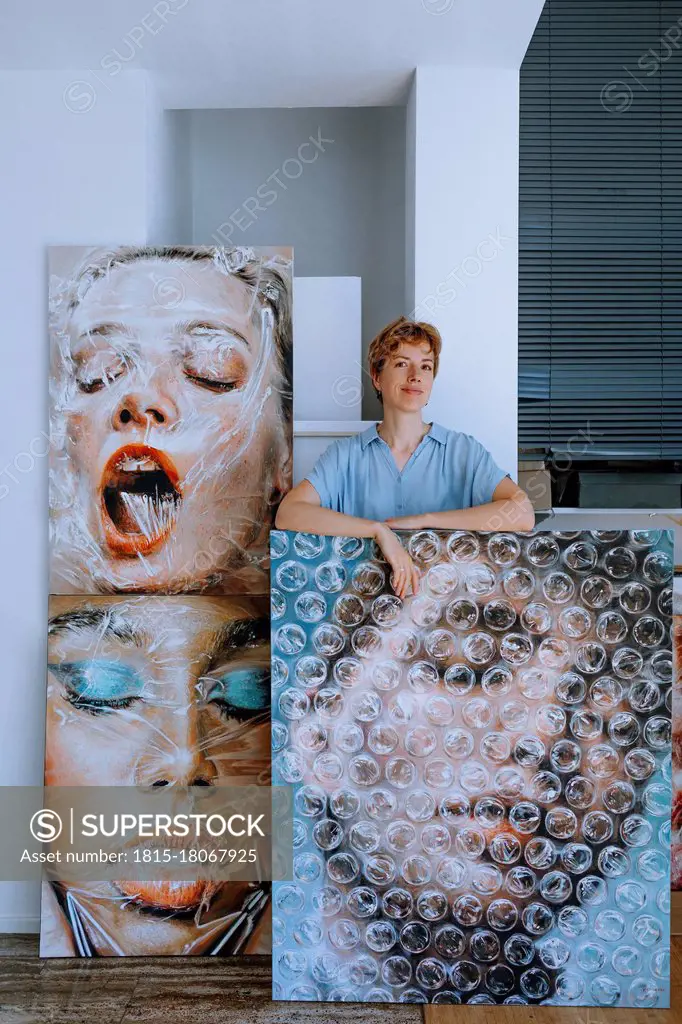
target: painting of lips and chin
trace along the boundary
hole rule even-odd
[[[50,588],[45,785],[143,787],[270,784],[269,534],[279,500],[291,485],[292,251],[286,248],[152,247],[89,248],[56,247],[49,250],[50,398]],[[270,882],[132,882],[125,879],[94,884],[43,883],[40,950],[42,956],[221,955],[270,952]]]
[[[147,593],[262,594],[268,591],[268,534],[280,498],[291,486],[292,251],[288,249],[130,247],[99,249],[57,247],[50,249],[51,430],[50,501],[51,529],[51,594],[133,592]]]

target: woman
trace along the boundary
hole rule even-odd
[[[533,507],[524,492],[497,466],[489,452],[471,436],[423,421],[421,412],[428,403],[439,362],[442,339],[434,326],[400,317],[373,339],[368,354],[369,374],[384,411],[382,421],[361,434],[335,441],[323,454],[307,478],[289,492],[280,505],[275,522],[278,528],[323,534],[374,538],[392,570],[394,591],[401,597],[418,589],[418,571],[393,531],[430,528],[481,530],[531,530],[534,525]]]
[[[79,270],[57,266],[66,259],[62,250],[53,250],[51,294],[51,458],[50,497],[52,536],[51,593],[140,592],[268,593],[267,537],[276,504],[290,485],[291,373],[290,256],[247,249],[148,247],[87,251]]]
[[[219,786],[269,785],[270,772],[270,658],[268,609],[263,598],[137,596],[133,597],[52,597],[50,603],[45,786],[156,789]],[[269,883],[131,880],[121,880],[43,885],[41,956],[208,955],[269,951]]]

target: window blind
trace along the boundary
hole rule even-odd
[[[682,4],[663,0],[547,0],[521,70],[520,137],[519,376],[519,435],[521,449],[543,447],[590,459],[668,460],[682,457]]]

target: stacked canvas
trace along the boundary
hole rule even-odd
[[[51,543],[46,764],[47,786],[147,787],[269,784],[270,746],[269,560],[268,535],[278,501],[291,485],[292,251],[286,249],[127,247],[112,249],[57,248],[50,250],[50,488]],[[41,952],[45,956],[269,952],[269,883],[133,882],[122,879],[110,882],[43,885]]]

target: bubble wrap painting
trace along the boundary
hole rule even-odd
[[[373,542],[276,531],[271,535],[272,631],[273,783],[294,787],[294,876],[273,886],[273,997],[289,1000],[575,1005],[669,1007],[672,536],[665,531],[599,531],[585,533],[490,534],[424,531],[400,535],[420,570],[420,592],[401,601],[392,592],[386,566]]]
[[[682,576],[675,575],[673,586],[673,630],[674,672],[672,738],[673,793],[672,813],[671,888],[676,891],[682,890],[682,699]]]

